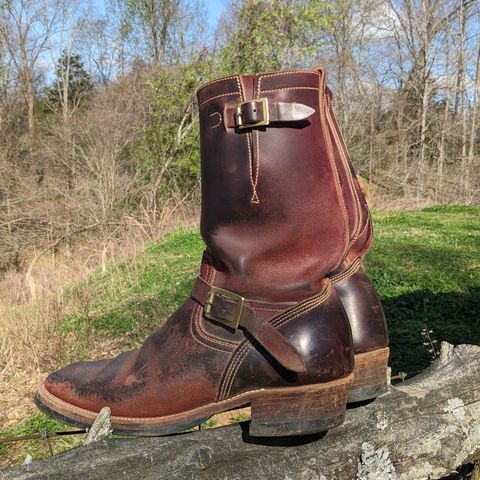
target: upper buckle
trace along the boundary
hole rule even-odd
[[[236,128],[243,129],[256,127],[261,126],[269,125],[269,110],[268,99],[265,97],[254,99],[239,103],[236,107],[234,115],[235,123]],[[244,121],[243,116],[242,110],[242,106],[251,103],[261,103],[262,107],[263,119],[255,123],[249,123]]]
[[[208,294],[204,307],[204,313],[206,318],[216,321],[234,329],[238,328],[242,314],[245,298],[237,294],[221,288],[212,286]],[[233,319],[231,320],[215,316],[212,311],[213,305],[217,297],[224,297],[235,302],[237,302]]]

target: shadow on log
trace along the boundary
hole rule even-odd
[[[96,443],[74,449],[65,453],[12,470],[0,472],[0,480],[50,479],[91,480],[122,478],[149,480],[169,479],[224,480],[268,479],[303,480],[406,480],[439,479],[455,471],[460,465],[480,459],[480,346],[462,345],[455,347],[443,342],[440,357],[423,373],[389,391],[370,404],[348,409],[344,425],[323,434],[311,437],[280,439],[261,439],[248,437],[248,424],[239,425],[167,437],[102,440]]]

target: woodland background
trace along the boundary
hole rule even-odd
[[[480,43],[480,4],[474,0],[236,0],[229,3],[213,29],[208,25],[206,4],[197,0],[19,0],[0,0],[0,305],[25,302],[63,286],[64,281],[134,250],[159,234],[178,216],[195,217],[199,187],[199,146],[195,90],[204,82],[221,75],[324,65],[335,97],[335,109],[357,172],[368,180],[379,207],[423,206],[433,203],[480,204],[480,144],[479,123]]]

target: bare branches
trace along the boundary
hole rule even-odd
[[[31,0],[16,0],[7,2],[3,6],[0,16],[0,41],[6,46],[12,62],[15,67],[27,108],[28,116],[28,128],[32,145],[34,138],[34,113],[35,89],[38,78],[36,74],[36,68],[40,57],[44,51],[50,38],[54,33],[54,27],[60,8],[59,2],[52,0],[48,3]]]
[[[326,64],[329,85],[335,93],[335,108],[357,171],[369,179],[377,196],[386,196],[389,207],[400,197],[419,206],[432,201],[479,203],[480,192],[478,116],[480,56],[479,3],[472,0],[364,0],[253,2],[238,0],[220,23],[211,44],[203,42],[206,22],[197,3],[191,0],[115,0],[99,12],[86,0],[10,0],[1,4],[0,15],[0,269],[26,269],[37,253],[48,247],[54,256],[59,250],[73,252],[76,243],[94,237],[103,245],[117,239],[127,224],[143,238],[155,237],[168,217],[199,191],[198,120],[194,92],[201,82],[230,71],[257,70]],[[82,228],[97,222],[99,228],[83,232]]]

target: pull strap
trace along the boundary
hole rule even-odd
[[[290,370],[298,373],[306,371],[306,365],[301,355],[295,347],[277,330],[266,320],[245,303],[245,298],[233,292],[213,286],[208,283],[199,276],[191,294],[192,298],[204,307],[204,313],[205,317],[234,329],[242,327],[248,331],[281,365]]]
[[[226,121],[227,127],[242,129],[264,126],[275,123],[304,121],[314,113],[314,109],[304,104],[292,102],[291,103],[270,101],[265,97],[254,99],[240,103],[235,106],[226,109]]]

